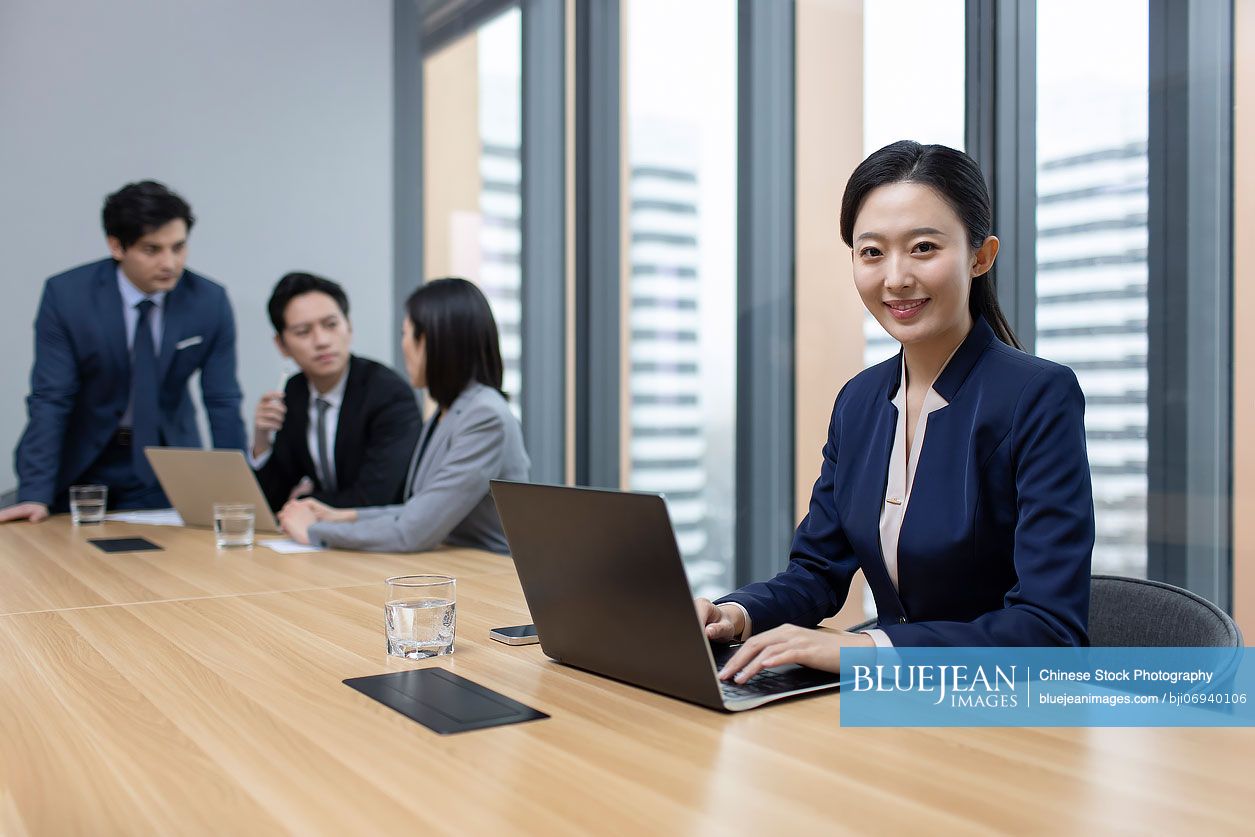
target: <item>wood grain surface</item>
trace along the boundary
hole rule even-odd
[[[735,715],[717,713],[554,664],[535,646],[509,647],[487,639],[489,628],[529,621],[510,559],[461,549],[416,555],[217,553],[207,531],[107,525],[107,535],[142,535],[167,547],[164,552],[105,555],[61,519],[0,529],[0,756],[0,834],[366,833],[373,831],[484,833],[745,833],[901,833],[1248,832],[1255,810],[1250,790],[1255,729],[841,729],[838,694],[798,700]],[[341,684],[347,678],[431,665],[443,667],[552,715],[548,720],[442,737]],[[458,576],[457,651],[437,661],[410,662],[386,656],[383,632],[384,576],[437,570]]]
[[[498,570],[513,566],[502,557],[487,565],[452,551],[411,555],[329,552],[282,555],[260,545],[246,549],[217,550],[212,530],[113,523],[76,527],[60,516],[42,524],[17,523],[0,526],[0,614],[255,593],[328,588],[379,582],[388,576],[439,571],[467,578],[490,566]],[[107,554],[88,542],[91,538],[142,537],[164,548],[160,551]]]

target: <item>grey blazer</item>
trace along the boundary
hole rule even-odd
[[[356,522],[318,522],[309,527],[310,542],[337,548],[384,552],[415,552],[431,549],[443,543],[507,553],[508,547],[489,487],[490,478],[527,481],[530,465],[519,424],[499,391],[473,382],[458,396],[438,423],[424,428],[411,460],[405,503],[400,505],[360,508]]]

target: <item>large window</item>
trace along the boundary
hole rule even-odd
[[[1037,191],[1036,354],[1072,367],[1086,396],[1087,445],[1092,471],[1097,532],[1093,570],[1145,577],[1147,568],[1148,276],[1148,5],[1146,0],[1051,0],[1037,5]]]
[[[864,4],[863,147],[864,157],[895,141],[908,139],[927,144],[936,143],[963,150],[965,123],[965,9],[963,0],[879,0]],[[897,353],[900,347],[868,312],[864,320],[865,349],[864,365],[871,366]]]
[[[627,0],[625,41],[626,167],[624,187],[626,235],[623,321],[626,334],[623,481],[627,488],[664,492],[693,590],[702,596],[725,592],[733,583],[735,483],[736,287],[736,3],[731,0],[703,0],[678,4],[665,0]]]
[[[488,298],[499,327],[505,374],[504,386],[517,416],[521,408],[521,337],[521,11],[514,6],[431,55],[425,62],[424,164],[425,200],[425,277],[461,276],[477,283]]]

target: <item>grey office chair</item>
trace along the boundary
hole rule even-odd
[[[1159,581],[1095,574],[1092,578],[1089,629],[1091,645],[1102,647],[1146,646],[1151,647],[1243,647],[1242,634],[1233,619],[1213,603],[1187,590]]]
[[[1089,634],[1091,645],[1099,647],[1243,647],[1242,634],[1233,619],[1214,604],[1187,590],[1162,582],[1108,575],[1093,575],[1091,582],[1091,597],[1089,617]],[[875,619],[853,626],[850,631],[865,630],[875,626]]]

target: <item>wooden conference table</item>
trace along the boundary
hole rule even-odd
[[[0,526],[0,834],[363,833],[382,829],[449,832],[744,832],[1072,832],[1097,828],[1126,832],[1239,832],[1255,821],[1255,729],[841,729],[835,693],[729,716],[553,664],[537,646],[509,647],[487,639],[490,627],[529,621],[510,559],[463,549],[405,556],[340,553],[281,555],[266,549],[217,552],[208,531],[111,523],[78,529],[61,519]],[[548,720],[441,737],[340,683],[344,678],[439,665],[552,715]],[[438,661],[408,662],[384,654],[381,581],[390,574],[447,572],[458,577],[457,652]],[[164,546],[161,552],[103,554],[85,541],[89,537],[137,535]]]

